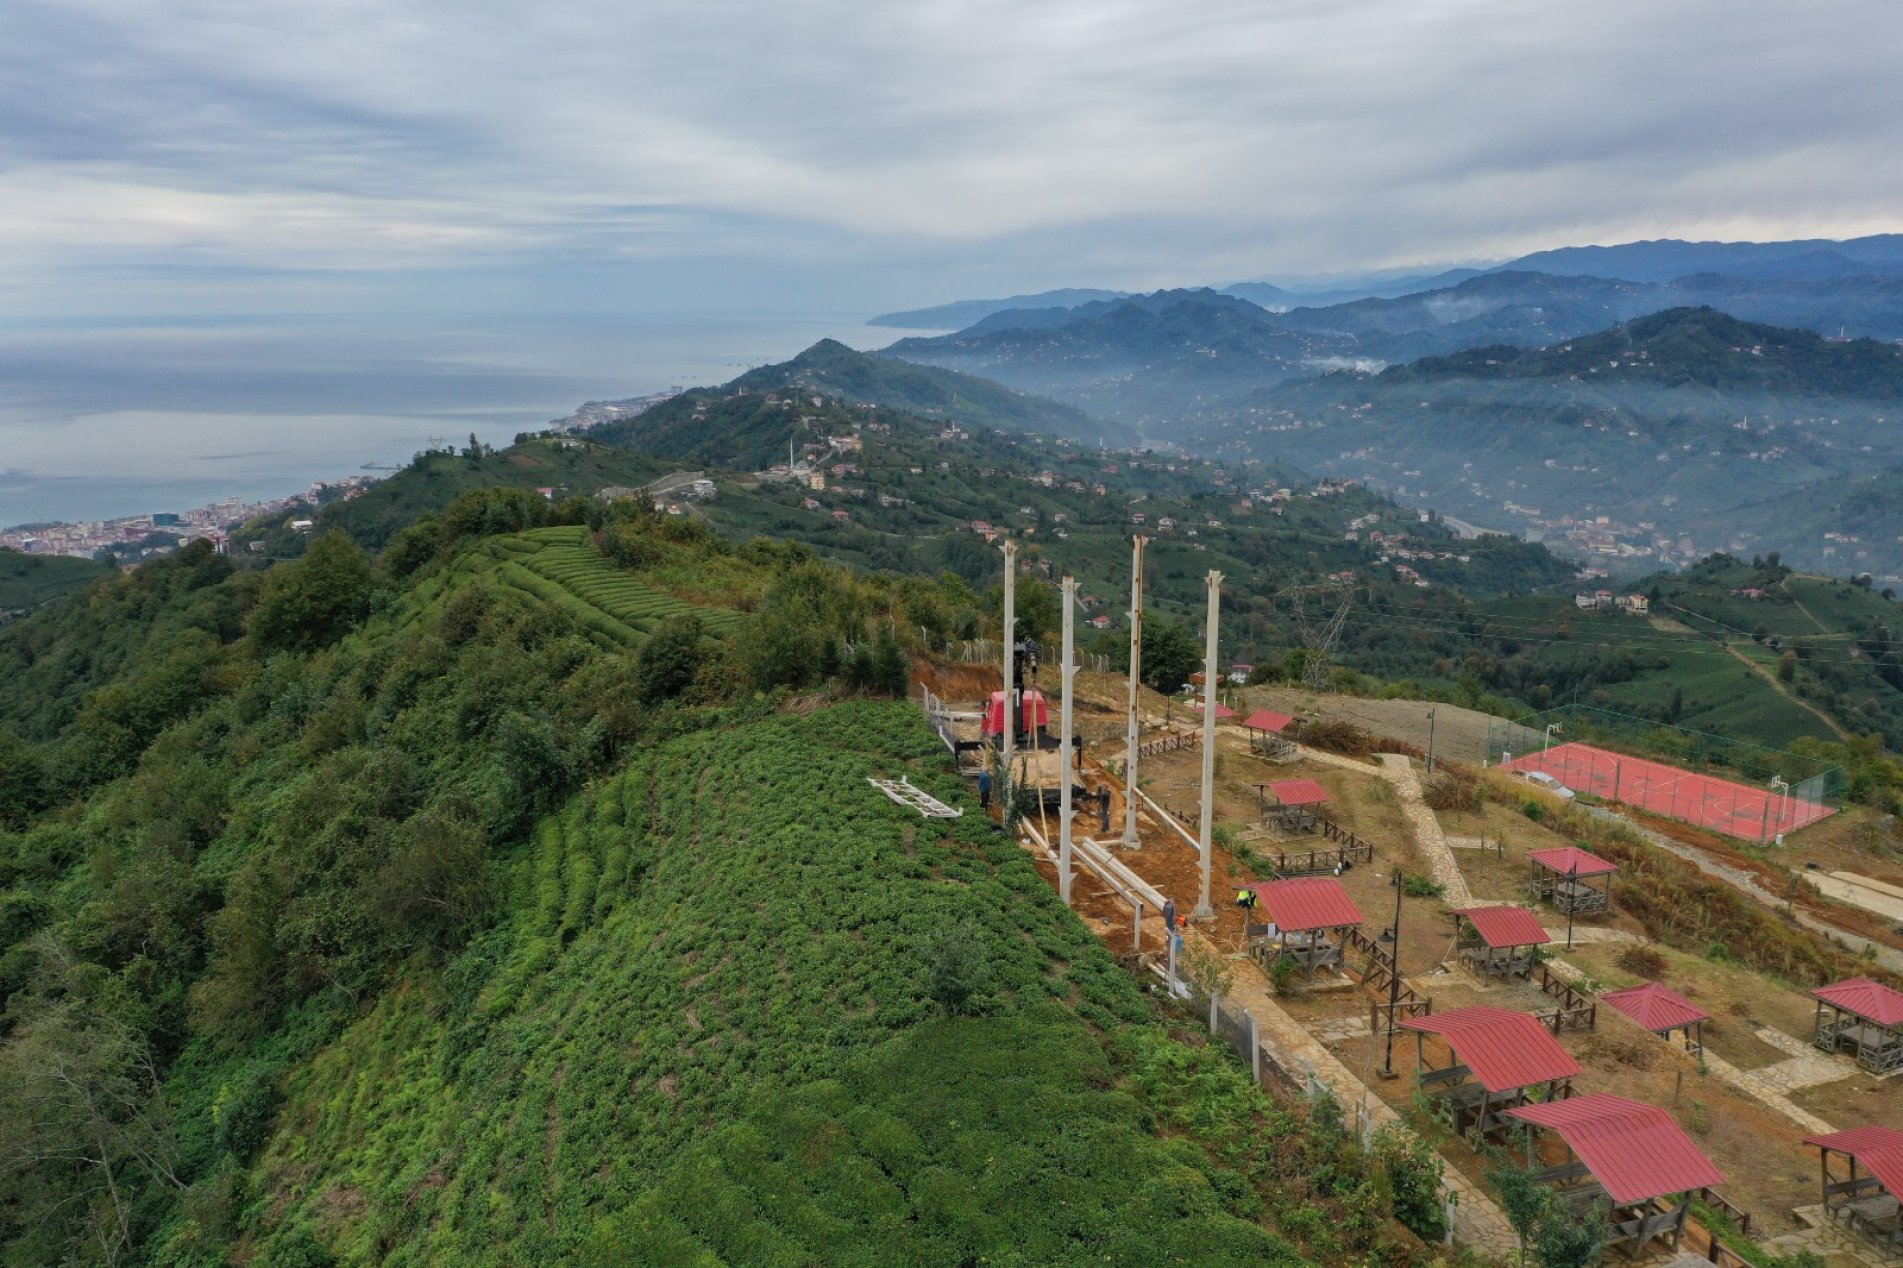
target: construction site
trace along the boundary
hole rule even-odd
[[[1219,574],[1212,574],[1201,697],[1186,703],[1140,685],[1141,584],[1133,584],[1131,673],[1083,672],[1067,640],[1030,670],[1012,630],[1008,572],[1005,640],[998,664],[924,668],[919,703],[965,773],[996,788],[988,812],[1031,853],[1054,888],[1132,968],[1191,1006],[1267,1084],[1294,1098],[1329,1094],[1364,1137],[1388,1125],[1429,1142],[1442,1158],[1451,1241],[1493,1258],[1520,1248],[1494,1187],[1501,1166],[1524,1167],[1635,1261],[1746,1263],[1753,1247],[1847,1264],[1902,1263],[1903,1113],[1903,929],[1877,906],[1848,904],[1738,849],[1706,820],[1535,781],[1487,759],[1485,726],[1450,706],[1334,698],[1315,686],[1218,690]],[[1841,816],[1795,813],[1780,821],[1793,848],[1835,842]],[[1878,901],[1903,890],[1903,867],[1858,864]]]

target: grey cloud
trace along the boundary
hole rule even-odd
[[[13,0],[0,24],[0,251],[32,252],[48,262],[40,280],[110,255],[316,269],[531,267],[549,258],[803,260],[810,269],[891,269],[954,294],[968,277],[1129,285],[1501,255],[1562,242],[1671,234],[1845,233],[1895,226],[1903,175],[1892,161],[1903,119],[1903,28],[1887,1],[1794,6],[1759,0],[1533,5],[1494,0],[1263,4],[1260,0],[932,0],[928,3],[548,0],[338,0],[318,6],[278,0]]]

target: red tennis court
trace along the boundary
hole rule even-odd
[[[1743,839],[1765,841],[1821,820],[1835,811],[1829,806],[1777,789],[1763,789],[1575,742],[1568,742],[1503,762],[1502,768],[1518,772],[1542,771],[1572,790],[1679,819]]]

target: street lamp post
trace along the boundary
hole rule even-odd
[[[1404,892],[1404,873],[1398,868],[1391,877],[1390,883],[1395,890],[1395,910],[1393,925],[1379,937],[1379,941],[1391,944],[1390,986],[1387,1017],[1386,1052],[1382,1073],[1384,1077],[1393,1077],[1392,1057],[1395,1023],[1401,972],[1399,960],[1400,950],[1400,930],[1402,899]]]

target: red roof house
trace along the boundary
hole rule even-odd
[[[1529,976],[1533,966],[1533,948],[1552,940],[1535,915],[1524,908],[1509,906],[1486,906],[1452,911],[1455,928],[1455,950],[1458,962],[1473,970],[1486,981],[1496,977]],[[1464,932],[1467,926],[1474,930],[1471,937]]]
[[[1662,983],[1652,982],[1602,995],[1601,1001],[1650,1032],[1667,1037],[1674,1030],[1685,1029],[1687,1049],[1702,1056],[1702,1025],[1711,1015]]]
[[[1725,1178],[1664,1109],[1607,1093],[1591,1093],[1552,1103],[1523,1106],[1507,1111],[1512,1117],[1557,1131],[1617,1204],[1630,1206],[1659,1197],[1723,1184]]]
[[[1417,1033],[1417,1064],[1421,1086],[1444,1104],[1456,1129],[1478,1138],[1508,1126],[1500,1116],[1506,1109],[1531,1101],[1531,1089],[1545,1087],[1546,1101],[1570,1095],[1572,1078],[1583,1072],[1581,1067],[1533,1015],[1482,1005],[1400,1020],[1397,1025]],[[1430,1067],[1423,1037],[1435,1035],[1445,1043],[1453,1059],[1446,1066]]]
[[[1250,885],[1270,919],[1257,952],[1268,965],[1286,956],[1306,968],[1311,979],[1317,968],[1339,968],[1343,962],[1347,930],[1360,925],[1364,918],[1340,881],[1326,876],[1279,879]]]
[[[1560,912],[1571,914],[1587,914],[1609,911],[1611,903],[1611,876],[1617,872],[1617,865],[1575,846],[1529,852],[1530,872],[1529,891],[1534,898],[1549,898]]]
[[[1342,884],[1333,877],[1298,877],[1256,883],[1252,886],[1275,923],[1281,928],[1299,932],[1357,926],[1365,919]]]
[[[1804,1143],[1820,1148],[1822,1198],[1827,1213],[1843,1218],[1850,1226],[1893,1255],[1903,1255],[1903,1225],[1896,1220],[1897,1198],[1903,1195],[1903,1130],[1873,1125],[1807,1137]],[[1833,1155],[1843,1155],[1848,1169],[1833,1168]],[[1859,1174],[1859,1164],[1868,1174]]]
[[[1664,1109],[1610,1094],[1594,1093],[1552,1103],[1523,1105],[1505,1111],[1509,1117],[1558,1133],[1573,1161],[1540,1174],[1564,1184],[1588,1172],[1612,1201],[1612,1233],[1633,1258],[1652,1238],[1667,1237],[1676,1248],[1694,1193],[1724,1182],[1724,1177]],[[1661,1208],[1656,1199],[1683,1194],[1680,1201]]]
[[[1270,782],[1269,790],[1284,806],[1300,806],[1326,803],[1329,799],[1328,792],[1313,778]]]
[[[1856,977],[1810,992],[1818,1001],[1814,1037],[1814,1045],[1830,1052],[1847,1051],[1859,1064],[1877,1075],[1903,1070],[1903,993],[1867,978]]]

